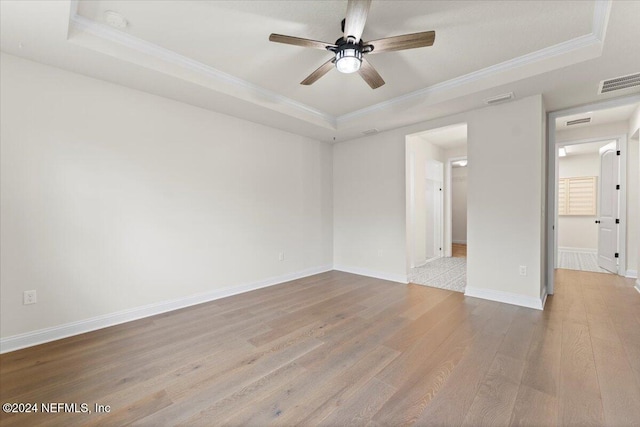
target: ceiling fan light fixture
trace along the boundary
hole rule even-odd
[[[362,53],[360,49],[355,47],[353,48],[349,48],[339,49],[336,53],[336,60],[335,62],[336,68],[339,72],[348,74],[356,72],[360,69],[362,62]]]

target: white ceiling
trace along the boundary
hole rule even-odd
[[[427,142],[437,146],[446,150],[451,149],[465,147],[467,144],[467,123],[454,125],[421,132],[413,135],[418,137]]]
[[[112,10],[121,13],[131,24],[125,31],[132,36],[152,43],[332,115],[338,116],[475,71],[589,33],[593,12],[593,2],[564,2],[554,7],[554,14],[549,14],[547,5],[537,2],[478,3],[474,2],[453,3],[420,1],[373,1],[363,36],[366,41],[389,36],[431,30],[436,30],[436,41],[433,47],[374,55],[367,57],[388,83],[374,91],[356,74],[344,76],[335,70],[311,86],[301,86],[299,82],[331,57],[330,52],[268,42],[270,32],[334,43],[341,36],[340,23],[346,11],[346,1],[230,1],[205,2],[201,1],[160,2],[101,0],[79,2],[78,14],[97,22],[104,22],[103,11]]]
[[[611,123],[624,121],[625,122],[629,120],[634,112],[640,104],[631,104],[618,107],[565,116],[556,118],[556,130],[560,131],[568,129],[581,128],[606,124]],[[567,126],[566,123],[573,120],[581,119],[583,118],[591,118],[590,123],[584,123]]]
[[[369,56],[387,84],[373,91],[356,75],[346,75],[333,71],[308,88],[298,83],[331,56],[327,52],[267,42],[271,32],[332,42],[340,36],[339,25],[346,9],[346,1],[84,1],[0,1],[0,48],[4,52],[202,107],[327,141],[355,138],[371,127],[384,130],[481,107],[484,98],[513,90],[517,99],[542,92],[548,111],[637,92],[639,88],[597,96],[597,86],[601,80],[640,71],[640,56],[634,55],[640,35],[640,2],[546,1],[373,1],[363,38],[367,40],[419,31],[436,30],[436,41],[433,47]],[[104,25],[104,10],[120,12],[130,23],[124,31]]]
[[[564,146],[568,157],[577,155],[581,155],[597,153],[600,151],[598,150],[613,141],[607,140],[605,141],[601,141],[588,143],[574,144]]]

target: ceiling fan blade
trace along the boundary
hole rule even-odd
[[[385,84],[385,82],[379,74],[371,64],[367,60],[363,58],[361,66],[358,72],[362,78],[363,78],[372,89],[375,89]]]
[[[300,84],[305,85],[310,85],[314,83],[323,76],[330,71],[334,67],[334,63],[335,59],[332,58],[326,62],[313,72],[309,76],[303,80]]]
[[[335,46],[334,44],[330,43],[295,37],[277,34],[271,34],[268,39],[273,42],[281,43],[299,46],[325,50],[327,46]]]
[[[374,49],[370,54],[409,49],[424,47],[433,45],[435,40],[435,31],[424,32],[390,37],[365,43],[368,45],[373,45]]]
[[[371,0],[349,0],[348,3],[344,31],[344,37],[345,41],[349,35],[355,38],[355,43],[359,42],[362,36],[371,2]]]

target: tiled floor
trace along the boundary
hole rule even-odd
[[[413,283],[461,292],[465,292],[466,282],[466,258],[452,257],[443,257],[430,262],[420,267],[411,269],[409,273],[409,281]]]
[[[609,271],[603,269],[598,266],[597,257],[596,253],[588,253],[559,250],[559,259],[558,268],[593,272],[610,273]]]

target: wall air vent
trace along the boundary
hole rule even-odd
[[[578,125],[579,124],[589,123],[591,122],[591,118],[590,117],[586,117],[586,118],[577,119],[568,121],[566,122],[566,126]]]
[[[375,128],[374,128],[361,132],[365,135],[371,135],[379,133],[379,129]]]
[[[598,90],[598,94],[608,93],[609,92],[636,87],[640,86],[640,73],[636,73],[628,75],[619,77],[601,81]]]
[[[514,98],[514,96],[513,92],[509,92],[509,93],[502,94],[494,97],[488,98],[484,100],[484,103],[488,105],[493,105],[499,103],[505,102]]]

